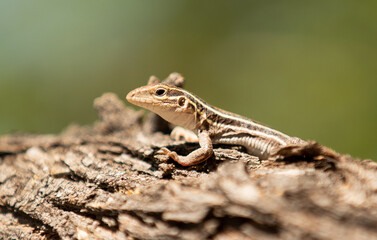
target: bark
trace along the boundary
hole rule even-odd
[[[99,120],[91,126],[70,126],[59,135],[43,135],[17,134],[0,137],[0,239],[210,239],[377,239],[377,164],[372,161],[360,161],[348,156],[338,154],[316,143],[310,142],[304,146],[281,149],[277,158],[261,161],[257,158],[249,155],[239,146],[214,145],[215,156],[198,166],[183,167],[156,153],[163,146],[184,155],[198,148],[198,144],[172,140],[169,135],[157,130],[167,128],[151,113],[142,121],[143,112],[126,107],[114,94],[105,94],[93,103],[99,115]]]

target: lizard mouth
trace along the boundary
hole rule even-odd
[[[138,89],[134,89],[136,90],[133,90],[127,94],[126,99],[129,102],[135,105],[143,107],[148,108],[151,103],[152,105],[152,99],[143,97],[140,93],[142,92]]]

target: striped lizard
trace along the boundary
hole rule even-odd
[[[195,95],[175,85],[164,82],[160,83],[157,78],[151,78],[147,85],[136,89],[128,93],[126,99],[133,104],[147,109],[157,114],[167,121],[176,125],[181,126],[191,131],[191,134],[179,134],[180,131],[174,129],[171,134],[176,136],[189,136],[186,138],[199,142],[200,148],[192,152],[186,156],[181,156],[176,153],[165,148],[161,148],[158,152],[167,155],[175,161],[184,166],[191,166],[202,162],[208,159],[213,153],[213,144],[218,143],[244,146],[249,154],[257,156],[261,159],[266,159],[273,154],[279,148],[290,145],[298,145],[305,142],[297,137],[292,137],[252,120],[239,115],[228,112],[210,105]],[[192,134],[193,132],[198,136],[193,139]]]

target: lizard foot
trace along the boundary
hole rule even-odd
[[[177,153],[166,148],[163,148],[159,149],[156,153],[161,155],[165,155],[173,159],[174,161],[179,162],[179,157]]]

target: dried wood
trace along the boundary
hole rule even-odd
[[[349,156],[338,154],[316,143],[310,142],[305,146],[280,149],[279,158],[262,161],[245,153],[241,147],[216,145],[215,154],[210,160],[197,166],[183,167],[156,153],[161,146],[185,154],[197,148],[198,144],[172,140],[166,133],[156,130],[164,128],[153,114],[143,119],[143,112],[125,106],[114,94],[108,93],[95,100],[94,106],[99,115],[99,120],[91,126],[71,126],[58,135],[41,135],[19,134],[0,137],[0,239],[218,239],[377,239],[377,164],[369,160],[359,161]]]

